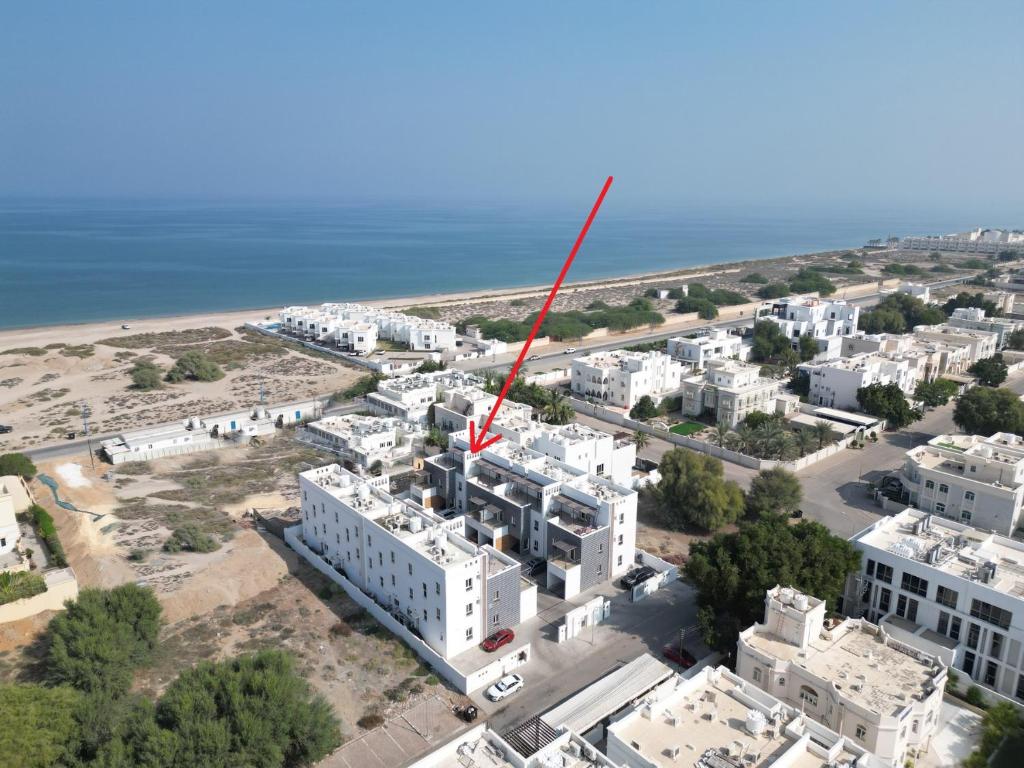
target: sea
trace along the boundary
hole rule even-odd
[[[499,206],[432,207],[407,204],[339,205],[320,203],[234,203],[82,201],[0,201],[0,328],[108,321],[345,300],[354,301],[540,284],[554,280],[584,220],[586,211],[558,211]],[[622,213],[606,202],[573,265],[567,281],[598,278],[860,246],[874,237],[958,231],[978,224],[928,212],[779,209],[726,206]]]

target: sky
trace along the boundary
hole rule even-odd
[[[0,197],[62,198],[317,199],[364,203],[406,201],[453,204],[589,205],[606,175],[615,175],[618,206],[732,205],[968,209],[1016,227],[1024,223],[1024,3],[927,1],[641,2],[301,2],[38,0],[0,3]]]

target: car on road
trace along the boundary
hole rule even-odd
[[[66,433],[65,438],[68,440],[73,440],[77,438],[77,433],[73,431],[70,431]]]
[[[535,361],[540,360],[540,356],[535,354],[530,356],[526,359],[529,361]]]
[[[502,678],[487,689],[486,694],[487,698],[495,702],[500,701],[512,695],[522,689],[525,683],[524,679],[519,674],[511,674]]]
[[[686,669],[693,667],[697,663],[694,657],[688,650],[672,645],[664,647],[662,652],[664,657],[670,661]]]
[[[10,425],[6,425],[0,425],[0,434],[12,433],[13,429]]]
[[[522,563],[521,571],[527,575],[533,576],[540,571],[547,562],[542,558],[532,558]]]
[[[652,566],[642,566],[632,570],[620,578],[620,585],[625,589],[630,589],[646,581],[658,573]]]
[[[487,652],[493,652],[513,641],[515,636],[513,630],[509,629],[503,629],[494,633],[485,639],[481,645],[482,649]]]
[[[571,354],[576,352],[577,351],[575,347],[568,347],[562,352],[565,354]]]

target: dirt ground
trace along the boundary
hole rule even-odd
[[[203,415],[248,408],[258,403],[261,383],[267,403],[286,402],[345,389],[363,373],[332,358],[230,326],[206,326],[143,333],[106,326],[80,326],[94,330],[68,334],[76,342],[50,341],[39,345],[54,334],[35,331],[0,332],[0,411],[3,423],[15,427],[11,433],[0,435],[0,452],[62,441],[69,431],[83,432],[82,405],[90,409],[90,428],[94,434],[104,434]],[[129,371],[138,359],[149,359],[167,370],[184,351],[201,348],[226,371],[223,379],[215,382],[168,384],[158,390],[145,392],[132,389]]]

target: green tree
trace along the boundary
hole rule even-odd
[[[783,282],[774,282],[763,286],[755,292],[758,297],[766,300],[784,297],[791,293],[789,284]]]
[[[132,388],[141,391],[149,391],[161,388],[163,385],[163,380],[164,372],[160,367],[151,361],[145,360],[139,360],[129,371],[129,375],[132,380]]]
[[[823,297],[833,294],[836,290],[836,286],[827,278],[818,272],[805,268],[801,268],[789,281],[790,290],[794,293],[807,293],[816,292]]]
[[[680,448],[675,448],[663,455],[659,468],[662,477],[654,490],[658,504],[657,517],[667,527],[679,529],[691,525],[711,532],[736,521],[743,511],[743,492],[735,482],[725,480],[721,461],[713,457]]]
[[[573,421],[575,417],[575,411],[563,395],[554,391],[549,391],[546,396],[547,401],[542,408],[542,416],[544,421],[550,424],[557,425],[562,425],[567,424]]]
[[[984,310],[987,317],[994,317],[1002,314],[993,300],[987,300],[982,292],[973,293],[962,291],[947,300],[942,306],[942,310],[946,315],[951,316],[956,308],[980,308]]]
[[[364,397],[368,394],[377,391],[379,382],[385,380],[384,376],[378,373],[372,373],[361,377],[352,385],[331,399],[344,400],[350,400]]]
[[[746,496],[746,514],[753,519],[780,514],[787,515],[797,510],[802,499],[802,487],[796,475],[780,467],[763,470],[751,480],[750,488]]]
[[[805,334],[800,336],[798,343],[798,353],[801,362],[806,362],[812,360],[818,353],[818,345],[814,338],[809,334]]]
[[[752,272],[739,280],[742,282],[757,284],[768,284],[769,280],[766,276],[758,272]]]
[[[658,409],[653,400],[649,395],[643,395],[630,410],[629,414],[630,418],[639,421],[645,421],[653,418],[658,415]]]
[[[954,409],[953,422],[964,432],[988,436],[996,432],[1004,431],[1024,435],[1024,406],[1017,394],[1006,388],[975,387],[960,396]]]
[[[725,446],[728,437],[731,432],[731,430],[727,422],[723,421],[718,421],[715,426],[715,440],[717,445],[721,448]]]
[[[443,448],[447,445],[447,438],[444,432],[437,426],[431,426],[424,440],[425,445]]]
[[[863,411],[874,416],[885,419],[889,427],[895,429],[901,429],[921,418],[921,413],[910,406],[903,392],[897,383],[885,384],[876,383],[868,386],[859,388],[857,392],[857,401]]]
[[[632,440],[638,451],[642,449],[648,445],[650,441],[650,437],[647,433],[640,430],[637,430],[633,433]]]
[[[50,680],[57,684],[67,684],[86,692],[104,692],[116,695],[124,694],[131,684],[134,669],[148,662],[155,646],[160,625],[160,605],[151,589],[127,583],[111,590],[84,589],[75,601],[67,603],[65,612],[53,618],[48,627],[49,641],[47,664]]]
[[[801,457],[813,452],[819,449],[819,442],[813,430],[802,428],[795,433],[795,437],[798,449]]]
[[[699,623],[710,648],[726,651],[734,650],[739,630],[763,619],[765,592],[777,584],[789,586],[824,600],[834,610],[844,589],[847,576],[859,569],[860,554],[847,540],[831,534],[822,524],[804,520],[793,526],[781,517],[769,517],[741,525],[737,533],[716,535],[712,540],[692,542],[684,573],[698,589],[698,601],[702,611]]]
[[[443,370],[445,370],[448,365],[443,361],[424,360],[415,370],[416,373],[431,373]]]
[[[959,387],[956,383],[947,379],[938,378],[931,382],[923,381],[919,382],[915,390],[914,398],[920,401],[927,407],[939,407],[947,404],[950,398],[956,395]]]
[[[19,453],[7,453],[0,456],[0,476],[9,475],[18,475],[28,480],[32,479],[36,474],[37,470],[33,462],[26,455]]]
[[[754,328],[751,351],[751,360],[755,362],[781,362],[788,365],[794,362],[798,359],[792,348],[792,343],[777,324],[769,320],[764,320],[756,323]]]
[[[77,725],[74,717],[82,694],[68,687],[49,688],[30,684],[0,684],[0,755],[8,768],[47,768],[72,764],[77,736]]]
[[[1002,355],[998,353],[992,357],[981,359],[976,362],[969,368],[969,372],[977,378],[982,385],[990,387],[997,387],[1005,381],[1008,375],[1008,370],[1007,366],[1003,360]]]
[[[1017,351],[1024,350],[1024,328],[1012,331],[1007,338],[1007,348]]]
[[[945,322],[946,314],[939,308],[926,304],[918,298],[904,293],[896,293],[888,296],[878,303],[873,310],[861,313],[858,323],[858,329],[870,333],[902,333],[918,325],[932,325]]]
[[[179,357],[172,368],[168,371],[165,377],[168,382],[175,383],[186,381],[211,382],[223,378],[224,374],[219,365],[209,358],[206,354],[199,350],[189,350]]]
[[[684,297],[677,301],[675,311],[680,314],[697,313],[700,318],[708,320],[715,319],[718,315],[718,310],[715,304],[707,299],[691,297]]]
[[[754,430],[760,429],[765,424],[771,422],[779,422],[781,417],[775,414],[770,414],[757,410],[752,410],[744,418],[742,423]]]
[[[813,434],[817,442],[817,449],[820,450],[826,446],[834,442],[832,426],[828,421],[818,419],[813,426]]]
[[[159,727],[177,734],[178,744],[175,765],[227,768],[244,765],[256,768],[273,768],[312,765],[341,743],[339,724],[328,703],[297,674],[292,657],[278,650],[268,650],[218,663],[203,661],[195,668],[184,672],[170,685],[157,706],[156,722]]]

